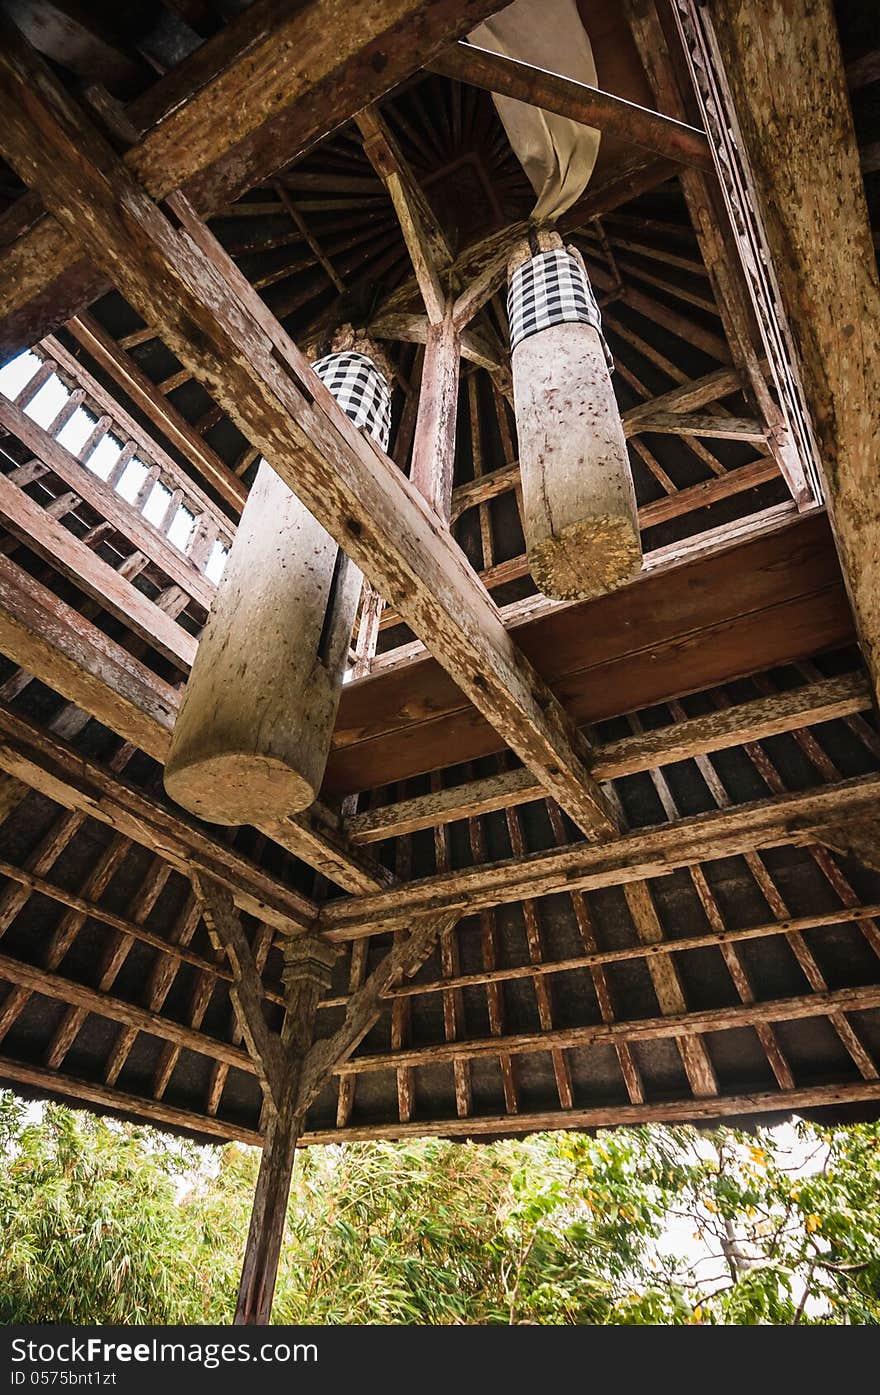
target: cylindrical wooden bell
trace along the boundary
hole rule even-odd
[[[624,434],[610,378],[609,365],[598,312],[582,259],[574,248],[565,248],[557,233],[545,233],[517,245],[510,260],[508,301],[512,355],[511,359],[523,498],[524,528],[530,570],[537,586],[547,596],[559,599],[584,599],[616,588],[639,571],[642,555],[636,503]]]
[[[324,776],[362,581],[360,572],[264,460],[250,491],[183,697],[165,770],[165,786],[171,798],[206,820],[229,825],[263,824],[303,810],[314,802]],[[385,448],[390,426],[390,396],[385,378],[365,353],[332,353],[313,365],[345,412]]]

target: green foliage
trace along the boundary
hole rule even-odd
[[[646,1128],[609,1131],[596,1137],[558,1133],[484,1146],[431,1140],[312,1149],[297,1160],[275,1303],[274,1320],[293,1323],[550,1324],[760,1324],[880,1322],[880,1125],[824,1129],[801,1122],[782,1139],[770,1132]],[[0,1092],[0,1322],[229,1322],[259,1158],[253,1149],[200,1149],[157,1134],[49,1105],[35,1116],[9,1093]]]

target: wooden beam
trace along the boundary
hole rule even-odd
[[[461,358],[487,370],[498,382],[509,376],[509,356],[498,348],[481,329],[463,329],[458,335],[459,350]],[[368,332],[372,338],[422,344],[427,344],[430,323],[426,314],[417,312],[400,312],[387,314],[369,324]]]
[[[658,1016],[539,1031],[471,1039],[458,1042],[440,1042],[400,1050],[359,1056],[339,1064],[336,1073],[357,1075],[387,1071],[396,1063],[416,1068],[448,1063],[456,1057],[474,1059],[496,1055],[500,1049],[513,1055],[558,1049],[606,1046],[621,1040],[631,1043],[651,1040],[690,1039],[690,1047],[703,1047],[703,1034],[739,1030],[765,1023],[788,1022],[835,1014],[876,1010],[880,1005],[880,985],[863,986],[689,1012],[681,1010]],[[697,1096],[715,1095],[709,1070],[704,1065],[705,1087],[694,1091]]]
[[[812,683],[623,738],[595,749],[593,772],[598,780],[608,780],[751,742],[862,711],[871,706],[871,692],[861,672]],[[540,799],[542,788],[529,771],[519,768],[357,813],[344,819],[344,828],[354,843],[369,843]]]
[[[147,1096],[131,1094],[100,1083],[7,1056],[0,1056],[0,1079],[48,1094],[79,1102],[103,1113],[121,1113],[128,1117],[198,1136],[259,1146],[262,1141],[261,1133],[232,1121],[181,1109]]]
[[[239,279],[233,291],[211,262],[215,248],[228,279],[225,254],[178,199],[174,214],[186,230],[172,226],[19,35],[8,33],[0,60],[5,80],[0,99],[0,142],[20,174],[39,188],[47,204],[96,261],[106,267],[130,302],[159,325],[170,348],[201,380],[383,596],[392,601],[521,758],[541,776],[547,790],[589,836],[608,836],[615,828],[614,818],[588,769],[588,752],[554,697],[509,638],[494,607],[455,545],[396,467],[356,430],[254,292]]]
[[[854,641],[852,620],[826,519],[817,515],[789,519],[776,531],[734,542],[726,529],[724,540],[683,559],[680,545],[664,567],[648,571],[631,586],[593,601],[546,609],[534,597],[503,612],[517,640],[577,721],[595,722]],[[324,787],[324,797],[372,787],[448,765],[451,751],[460,762],[499,751],[503,743],[468,705],[428,653],[416,645],[385,668],[379,661],[368,678],[345,685]]]
[[[154,758],[164,758],[180,696],[176,689],[146,667],[71,606],[61,600],[8,559],[0,555],[0,650],[27,673],[32,673],[64,697],[86,710]]]
[[[197,515],[207,515],[216,526],[218,533],[225,541],[230,538],[233,525],[223,508],[178,463],[143,426],[85,366],[76,355],[65,347],[55,336],[49,335],[40,344],[40,350],[56,361],[59,374],[85,389],[87,398],[98,411],[109,418],[114,433],[136,444],[139,457],[146,463],[158,464],[163,477],[184,490],[187,506]]]
[[[242,481],[221,459],[198,432],[162,393],[137,364],[92,315],[83,312],[68,322],[66,328],[102,369],[110,375],[131,401],[190,463],[205,483],[217,491],[218,495],[238,513],[242,510],[248,492]]]
[[[665,158],[709,171],[713,168],[709,144],[705,133],[692,126],[637,105],[599,89],[533,66],[514,58],[467,43],[460,42],[445,49],[426,66],[433,72],[562,116],[641,147]]]
[[[362,984],[348,999],[343,1022],[330,1037],[322,1039],[314,1044],[306,1057],[298,1085],[297,1109],[305,1110],[341,1065],[349,1058],[381,1013],[385,994],[401,979],[412,975],[429,955],[438,939],[454,927],[459,918],[458,914],[441,913],[422,916],[416,920],[407,936],[400,937]]]
[[[452,323],[451,307],[447,306],[442,322],[429,325],[420,387],[418,413],[415,430],[410,478],[442,523],[448,526],[451,518],[458,400],[460,353],[459,336]]]
[[[753,294],[738,253],[718,181],[709,179],[703,172],[685,167],[680,174],[681,187],[734,362],[742,373],[749,393],[768,429],[768,444],[799,508],[813,503],[815,496],[800,449],[765,380],[758,329]],[[656,0],[623,0],[624,10],[655,99],[667,111],[683,118],[696,104],[689,82],[686,93],[670,50]]]
[[[798,348],[803,383],[819,441],[829,510],[865,656],[876,692],[880,693],[880,487],[877,470],[880,405],[880,286],[833,4],[825,0],[804,6],[773,0],[757,8],[741,0],[713,0],[709,12],[736,112],[779,288]],[[836,157],[829,165],[823,154],[833,147]]]
[[[71,746],[10,712],[0,708],[0,766],[65,809],[75,809],[116,830],[162,858],[188,878],[195,866],[229,887],[241,909],[285,933],[310,925],[316,911],[314,904],[294,890],[283,885],[225,843],[218,843],[198,823],[167,807],[161,805],[94,762],[77,754]]]
[[[618,949],[594,950],[570,958],[487,969],[440,979],[420,980],[389,989],[387,998],[412,997],[469,987],[475,987],[596,968],[618,963],[711,948],[721,948],[745,941],[800,933],[823,928],[835,929],[842,925],[880,917],[880,902],[862,906],[842,907],[833,911],[766,922],[758,925],[630,945]],[[347,997],[323,999],[321,1006],[328,1009],[345,1005]]]
[[[77,912],[82,921],[93,920],[129,939],[149,945],[166,958],[179,963],[185,963],[216,979],[231,980],[232,972],[225,965],[187,948],[185,944],[156,933],[137,921],[120,916],[102,906],[97,902],[69,890],[28,869],[18,867],[0,858],[0,876],[17,883],[29,893],[43,896]],[[271,989],[265,989],[265,996],[270,1002],[283,1003],[281,995]]]
[[[440,1120],[421,1119],[409,1124],[379,1121],[337,1129],[318,1129],[304,1132],[300,1141],[304,1146],[365,1141],[377,1138],[394,1141],[415,1137],[494,1137],[517,1133],[528,1134],[550,1129],[592,1129],[633,1127],[650,1123],[691,1123],[728,1118],[746,1120],[765,1115],[783,1118],[810,1109],[835,1109],[849,1104],[874,1103],[880,1100],[880,1083],[872,1081],[847,1082],[838,1084],[799,1087],[791,1090],[757,1090],[751,1093],[641,1103],[597,1105],[565,1111],[551,1110],[516,1114],[470,1116],[466,1122],[456,1118]]]
[[[340,27],[335,0],[259,1],[206,43],[183,66],[128,108],[133,125],[153,127],[125,156],[126,165],[156,199],[182,188],[202,215],[212,215],[307,150],[323,136],[416,71],[422,63],[504,4],[501,0],[388,0],[352,15]],[[97,298],[108,285],[106,270],[90,266],[75,238],[50,215],[44,213],[0,259],[0,299],[5,311],[0,340],[0,356],[5,357],[32,344]],[[295,55],[295,61],[278,61],[283,54]]]
[[[319,999],[329,986],[334,955],[327,945],[312,934],[287,942],[284,952],[284,975],[286,1010],[281,1032],[276,1110],[268,1122],[254,1198],[234,1318],[235,1325],[264,1325],[270,1320],[277,1269],[284,1235],[288,1196],[296,1147],[303,1127],[305,1112],[299,1102],[299,1088],[305,1061],[312,1043],[315,1017]],[[258,1000],[254,1011],[261,1013]]]
[[[129,502],[120,496],[113,487],[91,471],[16,405],[0,395],[0,425],[14,435],[95,511],[156,564],[170,580],[180,586],[206,610],[210,608],[216,587],[204,574],[148,520],[134,510]]]
[[[342,941],[405,927],[412,916],[444,911],[470,914],[495,905],[577,889],[591,890],[606,886],[629,884],[699,863],[767,847],[808,842],[815,829],[865,814],[880,794],[880,775],[875,773],[804,792],[792,793],[628,832],[605,844],[577,843],[558,851],[532,855],[524,864],[511,860],[429,877],[386,892],[330,902],[322,908],[318,923],[332,937]]]
[[[190,667],[197,651],[197,640],[141,591],[104,561],[91,549],[5,476],[0,475],[0,518],[9,530],[39,556],[133,630],[138,635],[179,667]]]
[[[464,287],[456,302],[453,319],[457,328],[462,328],[501,286],[505,279],[511,241],[528,234],[528,224],[520,223],[489,234],[461,252],[449,272],[450,283]],[[600,217],[665,182],[676,173],[676,164],[665,160],[647,160],[640,158],[622,169],[617,168],[604,180],[590,186],[584,196],[560,218],[556,229],[565,236],[586,226],[595,218]],[[419,292],[413,277],[399,286],[376,311],[377,321],[396,311],[411,309]]]
[[[743,419],[730,416],[714,417],[688,412],[658,412],[641,414],[635,423],[631,423],[627,435],[650,433],[702,437],[766,444],[768,434],[766,429],[755,419]]]
[[[165,682],[73,608],[5,557],[0,556],[0,651],[129,742],[164,764],[180,702],[180,691]],[[346,889],[364,892],[389,881],[383,869],[352,847],[338,829],[338,820],[319,804],[306,814],[266,825],[263,831],[274,841]]]
[[[624,434],[629,438],[651,428],[641,423],[681,413],[691,413],[696,408],[717,400],[741,389],[739,374],[731,368],[722,368],[625,411],[621,415]],[[468,507],[513,489],[520,480],[519,462],[513,461],[456,488],[453,494],[453,518],[458,517]],[[688,417],[684,416],[681,434],[689,434],[687,429]],[[765,433],[762,428],[757,427],[763,441]],[[693,421],[706,421],[694,416]]]
[[[446,295],[439,274],[453,262],[452,253],[431,209],[381,114],[375,110],[366,110],[355,120],[364,139],[364,152],[384,183],[394,206],[430,324],[435,325],[442,323],[446,310]]]
[[[223,1040],[195,1030],[108,993],[88,986],[36,966],[0,953],[0,979],[37,994],[80,1009],[84,1012],[117,1022],[211,1059],[218,1059],[247,1072],[254,1071],[254,1066],[247,1053]]]

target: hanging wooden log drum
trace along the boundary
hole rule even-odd
[[[165,786],[172,799],[206,820],[229,825],[262,824],[303,810],[313,803],[323,780],[362,582],[361,573],[266,462],[262,461],[239,525],[183,697],[165,770]],[[387,381],[366,354],[351,352],[330,354],[312,365],[348,416],[386,448],[390,427],[390,397]]]
[[[624,434],[614,394],[599,315],[582,259],[574,248],[564,248],[557,233],[545,233],[517,245],[510,260],[508,294],[514,395],[523,496],[524,529],[530,569],[537,587],[550,598],[583,599],[615,589],[639,571],[642,556],[636,503]]]

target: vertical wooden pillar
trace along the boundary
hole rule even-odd
[[[543,281],[535,274],[535,299],[552,323],[515,341],[511,357],[523,496],[524,529],[531,574],[543,594],[560,599],[586,598],[614,589],[637,572],[642,562],[636,502],[623,429],[611,382],[603,340],[597,325],[584,322],[557,322],[559,297],[549,292],[543,302]],[[508,268],[511,277],[533,259],[533,249],[525,239],[514,250]],[[562,252],[562,239],[553,232],[539,235],[538,254]],[[577,271],[587,276],[577,252],[572,255]]]
[[[283,977],[287,1010],[282,1033],[284,1084],[277,1110],[270,1114],[255,1192],[234,1320],[236,1325],[266,1325],[270,1320],[296,1148],[305,1118],[295,1110],[302,1060],[311,1044],[318,1001],[330,985],[332,966],[337,950],[319,935],[291,937],[285,944]]]
[[[760,217],[766,253],[797,351],[797,363],[818,443],[827,504],[865,660],[876,698],[880,701],[880,333],[880,281],[835,12],[832,0],[765,0],[758,6],[743,0],[714,0],[698,12],[736,115],[737,141],[745,164],[750,197]]]
[[[452,303],[448,303],[442,322],[429,323],[412,457],[411,479],[444,523],[448,525],[451,517],[460,357],[460,337],[452,322]]]

